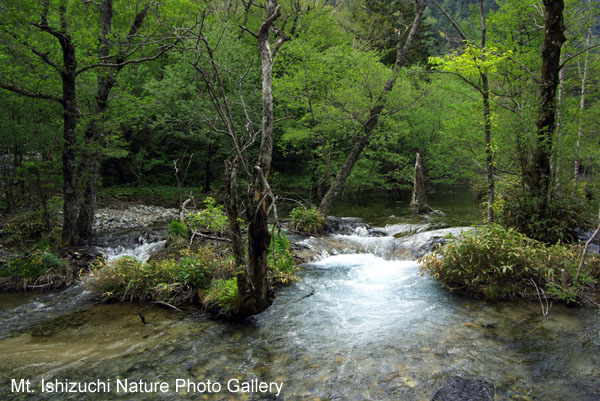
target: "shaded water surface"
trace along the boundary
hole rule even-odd
[[[29,399],[116,399],[305,400],[428,400],[454,376],[467,377],[493,384],[498,400],[600,400],[600,328],[598,311],[554,305],[548,318],[543,320],[539,302],[488,303],[454,296],[420,273],[416,261],[390,258],[388,253],[342,253],[305,265],[301,282],[278,290],[275,304],[261,315],[244,324],[215,322],[198,312],[183,314],[155,308],[121,304],[97,305],[86,299],[85,291],[68,297],[83,296],[69,313],[62,311],[57,318],[49,312],[47,319],[36,317],[33,325],[11,323],[11,314],[24,310],[16,320],[29,320],[27,309],[36,302],[58,309],[63,301],[54,304],[50,298],[0,296],[0,316],[7,324],[0,345],[0,398]],[[10,393],[11,378],[31,378],[35,389],[41,379],[81,381],[112,380],[113,392],[109,394],[53,394],[37,392],[27,395]],[[220,383],[223,390],[217,393],[185,391],[161,393],[115,393],[116,379],[168,382],[173,390],[177,379],[200,383]],[[282,383],[281,394],[228,392],[225,384],[232,379],[242,381],[257,380]],[[335,243],[353,242],[392,243],[391,237],[372,237],[364,230],[357,229],[355,233],[335,235]],[[402,219],[388,216],[378,224],[399,224]],[[141,322],[138,312],[143,314],[147,324]]]

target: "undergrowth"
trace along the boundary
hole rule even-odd
[[[313,234],[322,233],[325,227],[326,218],[313,206],[309,208],[303,206],[299,206],[290,211],[290,224],[292,229]]]
[[[559,244],[548,246],[541,242],[529,238],[513,229],[507,229],[497,225],[489,225],[478,229],[459,240],[450,242],[439,250],[427,255],[421,259],[421,270],[430,274],[452,290],[463,292],[477,297],[495,300],[522,297],[530,298],[539,297],[583,304],[594,303],[594,296],[600,277],[600,259],[597,255],[589,256],[578,280],[575,280],[581,255],[581,246],[567,246]]]

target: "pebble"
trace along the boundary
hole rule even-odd
[[[93,228],[95,232],[102,232],[115,230],[130,229],[150,226],[156,223],[163,222],[178,218],[178,210],[174,208],[164,208],[159,206],[143,205],[134,205],[125,209],[103,208],[97,210],[95,217],[94,227]]]

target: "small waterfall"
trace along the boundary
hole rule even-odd
[[[369,253],[387,260],[402,260],[419,258],[439,245],[444,243],[448,238],[460,236],[463,231],[471,230],[471,227],[462,227],[446,228],[427,231],[432,227],[430,223],[418,224],[399,224],[387,225],[383,228],[371,227],[357,219],[344,218],[342,219],[330,219],[329,235],[323,239],[341,253]]]
[[[166,240],[155,241],[143,242],[137,246],[132,246],[128,247],[122,246],[118,246],[114,248],[97,248],[104,256],[108,262],[111,262],[126,256],[133,257],[144,263],[147,262],[151,255],[157,252],[165,247]]]

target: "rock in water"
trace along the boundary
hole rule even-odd
[[[444,383],[443,387],[436,392],[431,401],[486,401],[488,400],[493,401],[495,394],[495,387],[487,381],[476,378],[465,378],[458,376],[452,376]]]

